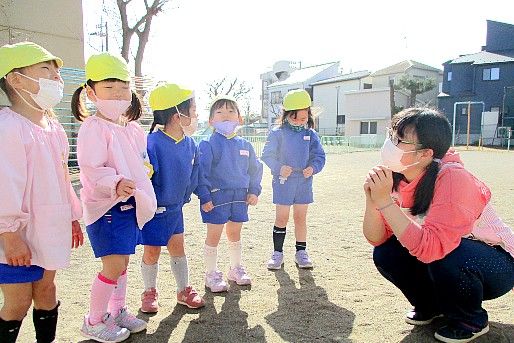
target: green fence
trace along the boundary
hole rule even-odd
[[[321,142],[326,153],[329,154],[339,154],[379,149],[382,145],[385,139],[384,135],[375,135],[371,136],[321,136]],[[266,141],[266,136],[242,136],[251,143],[258,157],[260,157]],[[192,136],[198,144],[203,139],[208,138],[208,136]]]

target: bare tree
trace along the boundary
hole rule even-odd
[[[135,76],[142,76],[142,65],[145,49],[149,39],[150,31],[153,18],[163,11],[163,7],[172,0],[153,0],[152,4],[150,5],[148,0],[144,0],[145,9],[145,13],[136,20],[135,24],[130,25],[128,15],[127,16],[128,6],[132,0],[117,0],[117,4],[119,11],[121,21],[122,35],[122,44],[121,53],[127,62],[129,61],[129,56],[131,40],[135,33],[138,39],[138,44],[135,59]]]
[[[220,80],[216,80],[209,83],[207,83],[208,90],[207,90],[209,98],[211,100],[220,95],[229,95],[233,97],[237,100],[241,99],[249,94],[254,88],[250,86],[244,81],[240,81],[236,76],[232,81],[226,77],[225,77]]]

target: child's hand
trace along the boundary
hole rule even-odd
[[[78,248],[78,247],[83,245],[84,239],[83,233],[80,225],[78,221],[74,220],[76,221],[72,221],[72,248]]]
[[[20,236],[17,232],[6,232],[0,236],[3,240],[4,246],[4,252],[6,260],[8,265],[15,266],[31,266],[31,253],[27,245]]]
[[[308,178],[312,176],[314,171],[312,166],[310,166],[308,167],[304,169],[303,168],[303,172],[304,178]]]
[[[202,205],[201,204],[201,209],[205,212],[210,212],[214,207],[212,201],[210,201],[206,203]]]
[[[134,192],[136,187],[134,182],[131,180],[127,179],[123,179],[118,182],[118,183],[116,187],[116,194],[121,197],[127,197],[131,196]]]
[[[248,194],[247,197],[247,204],[254,206],[257,204],[258,200],[258,199],[257,195],[252,194]]]
[[[281,176],[286,178],[290,176],[293,170],[290,166],[287,166],[285,165],[281,167],[280,172],[280,176]]]

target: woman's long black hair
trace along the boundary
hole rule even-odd
[[[408,108],[395,115],[392,120],[392,129],[399,138],[404,138],[407,131],[411,131],[416,135],[419,145],[417,150],[428,149],[433,149],[433,159],[442,159],[450,147],[452,134],[450,124],[447,118],[436,110],[428,108]],[[427,167],[426,172],[417,185],[414,195],[414,203],[410,210],[412,215],[423,214],[427,212],[433,199],[435,184],[439,170],[439,161],[432,161]],[[393,189],[397,191],[400,181],[404,179],[403,175],[399,173],[393,173],[394,182]]]

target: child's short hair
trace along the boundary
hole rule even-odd
[[[81,97],[81,92],[85,89],[85,85],[76,89],[72,97],[71,104],[71,108],[73,115],[78,121],[82,121],[89,116],[88,112]],[[139,119],[142,115],[142,103],[138,95],[133,91],[131,91],[132,93],[131,105],[128,109],[125,116],[128,121],[134,121]],[[95,81],[89,80],[85,83],[94,90],[94,87],[96,83],[104,81],[115,82],[121,82],[128,83],[127,81],[123,81],[116,79],[105,79],[107,80]]]
[[[225,98],[221,98],[219,99],[214,101],[210,108],[210,112],[209,119],[212,119],[213,116],[215,111],[226,106],[234,110],[238,113],[238,116],[242,116],[241,115],[237,102],[231,99]]]
[[[287,118],[291,116],[295,118],[296,120],[297,112],[301,110],[288,110],[290,111],[283,110],[281,116],[276,120],[276,124],[279,126],[286,124],[287,120]],[[312,113],[310,106],[308,109],[307,107],[308,113],[308,118],[307,122],[308,128],[314,128],[314,117]]]

